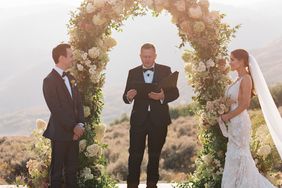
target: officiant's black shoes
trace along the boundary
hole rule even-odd
[[[147,187],[145,188],[158,188],[156,184],[156,183],[151,182],[147,182]]]

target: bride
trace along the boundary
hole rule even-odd
[[[237,49],[231,53],[230,60],[230,65],[232,70],[238,72],[238,79],[227,89],[226,94],[234,103],[232,104],[230,112],[222,115],[219,119],[219,124],[224,136],[228,137],[228,142],[223,175],[222,182],[222,188],[273,188],[274,186],[264,177],[260,174],[251,155],[250,147],[251,123],[247,110],[250,104],[251,98],[256,93],[258,96],[267,125],[281,158],[282,155],[282,122],[281,117],[274,103],[259,67],[255,59],[251,56],[249,56],[248,52],[242,49]],[[228,121],[228,131],[223,123]]]

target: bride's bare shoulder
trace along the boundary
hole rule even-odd
[[[251,75],[247,74],[243,76],[242,79],[242,84],[240,85],[247,85],[252,86],[252,79]]]

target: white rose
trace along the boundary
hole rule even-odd
[[[96,73],[96,65],[92,65],[89,70],[89,72],[91,75],[95,75]]]
[[[46,128],[47,124],[44,120],[40,119],[37,119],[36,121],[36,125],[37,129],[42,130],[44,130]]]
[[[88,54],[89,53],[84,52],[81,56],[83,60],[87,60]]]
[[[100,51],[99,48],[95,47],[94,47],[88,50],[88,52],[89,56],[94,59],[98,57],[100,55]]]
[[[98,145],[97,144],[93,144],[89,146],[86,148],[86,149],[88,156],[88,157],[92,157],[96,156],[99,152],[100,149]]]
[[[202,62],[200,62],[196,70],[198,71],[196,72],[205,72],[206,70],[206,65]]]
[[[94,12],[95,11],[95,7],[92,3],[88,3],[86,7],[86,12],[90,14]]]
[[[77,64],[77,68],[79,71],[83,71],[84,69],[83,65],[79,64]]]
[[[81,173],[81,175],[80,176],[86,180],[84,181],[91,179],[95,178],[94,177],[92,173],[91,175],[91,169],[87,167],[85,167]]]
[[[91,61],[90,60],[87,60],[84,62],[85,64],[86,65],[89,67],[91,66]]]
[[[84,139],[80,141],[79,144],[79,151],[80,153],[84,151],[86,147],[87,143],[88,142]]]
[[[210,67],[214,67],[215,66],[215,62],[211,59],[209,59],[206,63],[207,68],[209,69]]]
[[[202,13],[203,14],[200,6],[195,6],[197,7],[193,7],[189,8],[189,16],[194,19],[198,19],[202,17]]]
[[[95,15],[94,15],[92,19],[93,24],[99,26],[105,24],[107,21],[107,19],[99,14]]]
[[[185,11],[185,0],[177,0],[174,4],[174,5],[178,11],[183,12]]]

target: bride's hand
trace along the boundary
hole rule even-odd
[[[225,114],[221,115],[221,117],[222,121],[226,122],[230,120],[230,118],[228,114]]]

